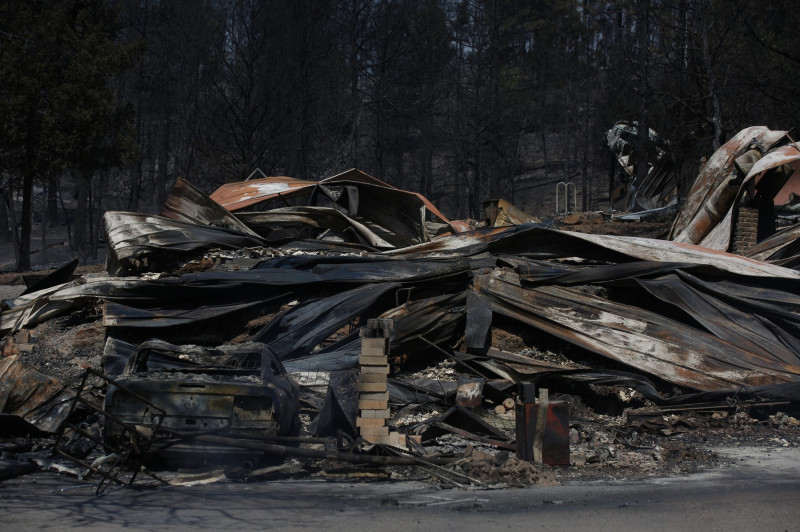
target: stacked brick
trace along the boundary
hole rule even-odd
[[[359,360],[360,369],[358,385],[360,413],[356,420],[356,424],[363,439],[369,443],[378,444],[392,444],[397,438],[391,438],[387,424],[390,413],[388,406],[389,395],[387,385],[387,381],[389,370],[388,355],[389,351],[389,339],[391,335],[392,320],[369,320],[367,326],[361,329],[361,339],[362,345]]]
[[[733,245],[731,250],[733,253],[742,254],[757,243],[759,213],[758,209],[754,208],[741,207],[738,211],[737,220],[734,230]]]

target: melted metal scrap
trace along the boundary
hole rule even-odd
[[[157,450],[177,457],[201,455],[213,462],[215,450],[192,444],[192,437],[211,432],[237,438],[259,438],[277,435],[296,435],[299,429],[299,391],[279,361],[265,344],[254,343],[208,348],[174,345],[159,341],[150,341],[143,344],[131,355],[123,372],[105,397],[105,411],[126,423],[147,426],[152,421],[148,414],[148,402],[165,411],[163,419],[151,428],[156,437],[156,449],[160,439],[179,437],[181,442],[170,442]],[[106,441],[113,446],[121,435],[114,426],[105,435]]]
[[[671,228],[669,238],[679,242],[693,243],[712,249],[726,251],[730,249],[735,216],[742,199],[748,192],[752,184],[764,179],[766,172],[790,163],[798,150],[779,146],[787,140],[786,131],[772,131],[764,127],[758,126],[742,130],[714,153],[701,170]],[[785,181],[771,191],[769,201],[773,200],[784,187]],[[766,181],[762,188],[773,188],[766,186]]]
[[[570,257],[613,262],[647,261],[652,260],[667,262],[687,262],[712,266],[726,272],[767,277],[798,279],[800,274],[792,270],[739,256],[692,245],[646,238],[609,235],[599,235],[557,230],[534,226],[518,226],[475,231],[441,238],[435,241],[386,253],[393,256],[416,257],[437,257],[474,256],[488,251],[495,255],[508,254],[538,259],[549,259]]]
[[[378,249],[390,249],[395,247],[368,227],[334,208],[324,207],[299,206],[279,208],[264,212],[237,213],[237,217],[269,241],[290,241],[302,238],[317,238],[328,240],[360,243]]]
[[[265,241],[251,232],[243,232],[223,227],[217,227],[144,214],[120,212],[108,212],[104,214],[105,236],[108,243],[107,270],[111,275],[124,275],[140,271],[148,271],[155,262],[162,261],[165,266],[173,267],[182,259],[189,257],[198,252],[214,248],[235,249],[266,245]]]
[[[430,240],[433,235],[429,234],[426,223],[427,212],[448,225],[450,221],[428,200],[420,194],[397,189],[359,170],[353,169],[317,182],[312,182],[282,177],[270,177],[223,185],[210,198],[232,212],[248,208],[262,209],[273,200],[279,200],[288,206],[287,199],[302,202],[309,206],[329,207],[338,210],[367,227],[393,246],[401,247]]]
[[[648,170],[643,180],[637,177],[637,165],[640,158],[636,151],[638,132],[637,122],[617,122],[607,133],[607,142],[624,173],[624,177],[612,191],[613,209],[631,211],[650,210],[666,206],[677,199],[678,187],[675,163],[668,144],[654,131],[650,128],[648,145],[651,149],[648,158]]]
[[[523,211],[507,201],[503,199],[484,201],[485,222],[487,227],[500,227],[518,225],[529,223],[540,223],[541,220]]]
[[[757,342],[771,335],[773,342],[779,343],[785,333],[794,329],[789,326],[783,331],[770,332],[759,326],[759,313],[752,312],[749,322],[741,325],[738,340],[747,339],[751,341],[733,345],[734,337],[715,334],[715,324],[724,329],[747,315],[744,311],[730,317],[721,311],[714,314],[709,310],[718,301],[695,290],[693,300],[679,293],[663,294],[664,298],[678,303],[686,312],[691,308],[701,323],[714,322],[707,331],[700,324],[693,326],[669,318],[664,314],[603,298],[576,288],[552,286],[523,287],[518,276],[512,272],[497,270],[475,278],[477,293],[487,299],[493,312],[516,320],[598,354],[676,384],[698,390],[718,390],[741,386],[753,386],[800,381],[800,367],[797,347],[782,350],[776,354]],[[784,318],[792,314],[789,310],[783,310]],[[761,312],[768,313],[777,309],[765,308]],[[656,290],[654,285],[645,288]]]
[[[60,380],[43,374],[30,365],[20,361],[17,356],[0,359],[0,412],[18,417],[33,425],[39,430],[45,432],[55,432],[68,416],[73,393],[64,389],[64,384]]]
[[[204,193],[186,181],[179,178],[161,210],[161,216],[180,221],[200,225],[226,228],[255,237],[259,236],[226,209],[212,200]]]

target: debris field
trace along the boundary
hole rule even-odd
[[[107,211],[104,236],[108,248],[106,270],[75,275],[77,260],[35,280],[20,296],[4,301],[0,316],[3,479],[47,467],[79,478],[100,491],[111,485],[185,484],[311,476],[348,480],[423,478],[450,488],[523,486],[582,478],[635,478],[692,471],[719,463],[712,446],[750,444],[780,447],[800,445],[800,285],[797,234],[791,215],[791,189],[800,151],[785,133],[750,127],[737,135],[709,159],[684,202],[671,208],[663,240],[604,233],[601,220],[590,233],[539,221],[502,200],[486,202],[486,221],[449,220],[420,194],[398,190],[356,169],[316,182],[275,176],[224,185],[210,196],[179,179],[159,215]],[[676,201],[667,164],[659,158],[646,193],[622,198],[634,209],[631,225],[664,218],[665,203]],[[633,164],[622,142],[631,133],[629,124],[613,138],[621,164]],[[564,223],[588,223],[597,213]]]

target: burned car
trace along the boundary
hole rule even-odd
[[[298,387],[266,344],[250,343],[213,348],[194,346],[178,346],[152,339],[132,353],[122,374],[108,392],[105,399],[105,411],[112,417],[155,434],[157,456],[212,463],[220,456],[230,457],[237,454],[235,450],[227,449],[223,452],[214,446],[192,441],[195,436],[211,434],[234,438],[263,439],[272,436],[296,435],[299,430],[299,394]],[[122,425],[108,421],[104,435],[108,443],[113,444],[123,437]],[[164,411],[163,420],[153,413],[147,402]]]

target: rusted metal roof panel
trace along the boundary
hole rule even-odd
[[[350,228],[355,233],[361,243],[380,249],[390,249],[396,247],[379,236],[363,224],[356,221],[336,209],[325,207],[301,206],[274,209],[266,212],[241,212],[236,215],[243,223],[271,241],[269,234],[271,226],[303,226],[321,229],[330,229],[342,234]]]
[[[677,307],[688,315],[692,316],[699,326],[721,339],[748,351],[754,356],[760,357],[768,364],[776,360],[789,365],[796,366],[800,365],[800,358],[795,346],[788,345],[786,339],[791,338],[792,332],[784,329],[780,324],[771,322],[768,316],[761,314],[744,300],[734,297],[730,294],[692,275],[679,271],[674,274],[667,275],[657,279],[638,279],[637,283],[666,304]],[[800,325],[800,318],[783,311],[784,323],[788,320],[793,328]]]
[[[785,131],[774,131],[762,126],[754,126],[740,131],[713,154],[703,167],[687,195],[684,204],[676,217],[668,238],[673,239],[681,233],[695,216],[703,207],[716,189],[734,170],[734,162],[736,158],[743,154],[753,141],[757,141],[767,150],[787,135]]]
[[[108,254],[109,273],[123,274],[128,271],[127,262],[159,254],[177,259],[186,254],[212,248],[233,249],[265,245],[265,241],[248,230],[247,233],[221,227],[216,227],[175,220],[168,218],[137,213],[109,212],[104,215],[105,234],[109,249]]]
[[[230,211],[240,210],[269,199],[301,190],[306,189],[310,190],[316,183],[284,176],[273,176],[241,182],[224,184],[211,194],[210,198]]]
[[[745,179],[745,184],[754,179],[757,183],[768,171],[787,164],[793,168],[794,172],[787,183],[780,189],[774,198],[775,205],[781,205],[787,202],[792,193],[800,194],[800,146],[795,142],[775,148],[755,163]]]
[[[188,182],[179,178],[161,210],[160,215],[167,218],[188,223],[226,228],[257,237],[259,236],[223,207]]]
[[[211,194],[210,198],[230,211],[237,211],[264,201],[279,197],[291,198],[300,195],[310,194],[316,185],[349,184],[380,188],[390,191],[397,201],[411,202],[422,206],[443,222],[449,223],[449,219],[442,214],[429,200],[419,193],[405,191],[397,189],[357,169],[352,169],[324,179],[318,182],[306,181],[283,176],[258,179],[242,182],[225,184]],[[390,206],[385,203],[381,203],[373,206],[378,209]]]
[[[800,253],[800,225],[793,225],[782,230],[763,240],[748,250],[745,255],[756,260],[766,261],[787,267],[795,266],[798,262],[797,258]]]
[[[387,252],[391,256],[468,256],[489,250],[495,254],[504,253],[536,258],[580,257],[587,259],[623,262],[634,260],[690,263],[713,266],[723,271],[745,275],[794,279],[800,278],[800,272],[741,256],[687,244],[646,238],[609,235],[599,235],[527,226],[518,226],[470,232],[447,236],[428,243]]]
[[[45,432],[55,432],[66,418],[70,411],[72,392],[64,391],[64,384],[59,379],[48,376],[40,372],[29,364],[20,361],[17,355],[0,359],[0,413],[18,416]]]
[[[795,156],[797,152],[796,143],[772,149],[774,143],[766,148],[771,150],[755,163],[743,180],[737,193],[732,199],[724,216],[700,243],[704,247],[720,250],[730,250],[734,217],[737,206],[753,184],[766,177],[771,171],[784,164],[790,165],[795,171],[795,175],[790,178],[789,183],[780,183],[776,185],[779,189],[774,197],[769,199],[774,202],[784,201],[796,187],[800,191],[800,182],[796,171],[800,166],[800,162]]]
[[[538,287],[530,290],[521,288],[518,277],[514,273],[498,270],[475,278],[475,287],[481,295],[488,298],[493,312],[515,319],[588,350],[676,384],[698,390],[719,390],[744,385],[753,386],[800,381],[800,367],[789,365],[775,359],[767,360],[710,334],[646,310],[617,303],[573,289],[553,286]]]

